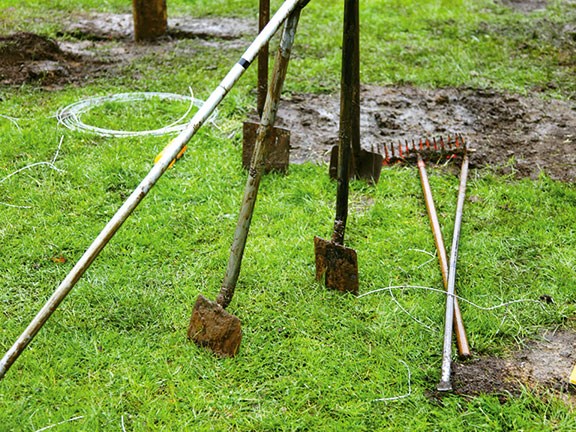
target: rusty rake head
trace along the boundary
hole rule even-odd
[[[378,145],[378,152],[383,155],[383,165],[392,165],[398,163],[416,163],[419,155],[425,161],[436,163],[443,163],[460,157],[467,151],[467,147],[466,143],[461,135],[456,135],[452,136],[448,135],[447,137],[429,138],[401,142],[381,145]]]

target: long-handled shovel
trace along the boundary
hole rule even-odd
[[[241,320],[224,310],[231,303],[240,271],[242,258],[255,205],[260,182],[265,166],[265,158],[268,148],[269,139],[275,118],[286,73],[300,13],[300,9],[296,9],[290,16],[286,22],[276,59],[272,78],[266,101],[250,167],[242,204],[226,271],[220,292],[215,302],[211,301],[200,295],[195,304],[188,331],[188,337],[198,345],[211,349],[215,354],[226,357],[232,357],[237,353],[241,340]]]
[[[463,209],[466,192],[466,188],[469,160],[467,152],[465,151],[462,163],[459,188],[452,243],[450,254],[450,261],[448,275],[448,282],[446,304],[445,325],[443,346],[442,365],[441,380],[437,387],[438,391],[452,391],[451,376],[451,363],[452,343],[453,323],[455,307],[455,291],[456,269],[458,254],[458,247],[459,243]]]
[[[273,170],[284,173],[288,170],[289,162],[290,140],[290,131],[287,129],[273,126],[270,139],[273,145],[268,144],[269,149],[265,161],[265,171],[268,172]],[[257,109],[258,117],[262,118],[265,103],[267,95],[268,81],[268,45],[265,45],[260,51],[258,57],[257,102]],[[245,121],[243,124],[243,134],[242,161],[244,168],[249,169],[254,150],[260,124],[252,121]],[[259,0],[259,32],[263,29],[269,21],[270,7],[270,0]]]
[[[233,66],[226,76],[195,115],[186,129],[167,145],[157,162],[112,218],[93,242],[30,324],[0,361],[0,380],[4,377],[8,370],[45,323],[113,236],[162,175],[174,161],[177,156],[208,118],[221,101],[239,79],[256,56],[261,47],[269,41],[289,15],[298,8],[302,8],[310,0],[286,0],[271,19],[269,23],[246,50],[239,61]]]
[[[358,293],[358,272],[357,255],[354,249],[344,247],[344,238],[348,209],[349,176],[352,137],[354,132],[353,127],[360,124],[352,118],[360,112],[354,108],[354,79],[355,71],[353,61],[355,46],[354,39],[347,36],[354,34],[357,21],[354,17],[354,13],[357,13],[357,0],[345,0],[341,85],[340,114],[337,183],[336,214],[331,242],[316,236],[314,240],[315,250],[316,276],[318,280],[325,278],[325,284],[327,288],[334,289],[345,292]]]
[[[352,150],[351,161],[351,177],[364,180],[373,183],[377,183],[381,172],[383,159],[382,155],[373,151],[368,151],[361,148],[360,131],[360,44],[359,35],[360,31],[359,14],[359,0],[347,0],[345,4],[344,17],[344,32],[343,61],[348,62],[351,69],[351,76],[350,80],[351,90],[350,96],[352,101],[351,106],[352,113],[351,117],[352,125],[351,146]],[[331,178],[337,178],[338,170],[339,151],[337,146],[333,146],[331,154],[329,172]],[[349,51],[344,47],[350,43]]]
[[[453,138],[449,137],[445,142],[443,138],[433,140],[433,144],[427,139],[416,144],[412,141],[412,149],[408,142],[396,146],[392,145],[389,150],[384,147],[386,165],[400,162],[415,163],[418,167],[425,203],[433,234],[445,290],[448,290],[448,260],[442,233],[440,227],[432,193],[427,174],[425,159],[430,160],[442,161],[466,153],[466,145],[461,137],[457,136]],[[460,357],[465,358],[472,356],[470,350],[462,317],[457,299],[454,298],[454,328]]]

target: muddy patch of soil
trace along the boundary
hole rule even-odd
[[[576,395],[573,387],[569,382],[569,377],[572,369],[576,364],[576,332],[568,330],[560,330],[553,332],[545,332],[539,340],[528,343],[524,349],[507,359],[487,357],[478,358],[468,362],[454,364],[452,380],[456,394],[472,397],[484,394],[497,394],[503,402],[509,397],[520,394],[524,386],[538,392],[550,390],[562,395],[565,400],[571,404],[576,404]]]
[[[209,40],[216,39],[228,41],[238,39],[249,34],[257,35],[257,25],[255,21],[243,19],[218,17],[210,18],[175,17],[168,20],[168,27],[165,41],[171,38],[182,39],[196,39]],[[133,40],[133,19],[131,14],[119,14],[95,13],[87,15],[76,16],[72,19],[64,23],[60,36],[71,36],[78,39],[99,41],[114,40]]]
[[[409,86],[380,87],[375,86],[363,86],[361,94],[361,131],[363,148],[383,151],[382,146],[400,141],[431,137],[462,134],[472,148],[476,149],[471,158],[471,167],[493,166],[499,173],[507,174],[513,172],[519,177],[526,176],[534,178],[542,171],[553,178],[565,181],[576,181],[576,104],[572,102],[526,97],[488,90],[447,88],[431,90]],[[314,95],[310,94],[293,94],[289,100],[282,101],[279,112],[279,125],[290,129],[292,133],[291,163],[301,163],[307,161],[327,161],[330,148],[337,143],[339,108],[339,96],[335,94]]]
[[[548,1],[546,0],[502,0],[503,5],[510,8],[523,13],[530,13],[538,10],[542,10],[547,7]]]

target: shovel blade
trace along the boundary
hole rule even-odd
[[[353,177],[375,184],[379,181],[384,159],[381,154],[361,149],[359,157],[354,163],[356,165],[349,167]],[[329,174],[332,179],[337,179],[338,155],[338,146],[333,146],[331,153],[329,169]]]
[[[187,334],[189,339],[194,341],[199,346],[208,348],[221,357],[234,357],[237,353],[239,349],[242,337],[241,324],[240,319],[229,313],[221,306],[218,303],[211,301],[200,295],[195,304],[191,318]]]
[[[359,290],[358,277],[358,270],[357,255],[355,250],[315,236],[314,240],[316,267],[316,280],[325,279],[325,287],[343,292],[349,292],[357,296]]]
[[[289,162],[290,140],[290,131],[286,129],[278,127],[273,127],[271,137],[271,142],[266,143],[267,149],[267,153],[265,165],[265,173],[273,171],[284,173],[288,171]],[[252,156],[260,124],[255,122],[243,122],[243,145],[242,162],[245,169],[250,169]]]

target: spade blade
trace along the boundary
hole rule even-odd
[[[359,290],[358,279],[358,267],[356,251],[334,242],[315,237],[314,239],[316,266],[316,277],[319,281],[324,277],[326,287],[343,292],[349,292],[357,295]]]
[[[195,303],[188,330],[188,338],[193,341],[199,346],[208,348],[221,357],[232,357],[236,355],[239,349],[242,337],[241,324],[240,319],[231,314],[216,302],[211,301],[200,295]]]

